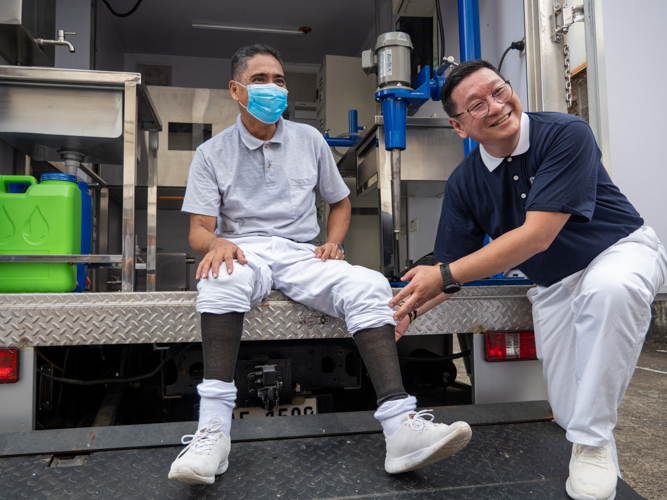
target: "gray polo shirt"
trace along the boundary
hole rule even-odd
[[[317,221],[315,200],[316,190],[328,204],[335,203],[345,198],[350,192],[341,177],[328,146],[320,133],[311,126],[279,119],[274,136],[266,142],[251,135],[238,116],[236,124],[226,129],[198,147],[191,165],[182,211],[196,214],[218,217],[215,235],[226,238],[249,236],[279,236],[302,242],[313,240],[320,232]]]

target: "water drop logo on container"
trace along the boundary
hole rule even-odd
[[[23,234],[25,241],[31,244],[36,245],[42,244],[45,241],[49,234],[49,225],[38,206],[36,206],[24,225]]]
[[[15,226],[6,209],[3,205],[0,208],[0,245],[4,245],[12,241],[15,234]]]

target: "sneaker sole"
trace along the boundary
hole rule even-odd
[[[456,453],[465,447],[470,441],[472,434],[470,426],[466,423],[462,423],[454,432],[433,445],[427,448],[422,449],[402,457],[385,460],[385,469],[387,473],[394,474],[411,471],[417,469],[430,465],[446,458]]]
[[[585,494],[575,494],[572,490],[570,484],[570,478],[568,477],[566,484],[566,491],[568,495],[574,500],[597,500],[596,497]],[[616,496],[616,491],[615,489],[609,498],[603,500],[614,500]]]
[[[172,480],[176,480],[191,484],[213,484],[215,481],[215,476],[221,475],[227,471],[229,463],[228,460],[222,463],[221,463],[216,471],[214,476],[202,476],[189,469],[174,471],[169,471],[168,478]]]

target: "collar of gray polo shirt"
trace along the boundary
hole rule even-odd
[[[527,152],[530,146],[529,137],[529,118],[526,113],[522,113],[520,124],[520,137],[517,146],[510,156],[515,156],[523,154]],[[505,158],[498,158],[489,154],[484,147],[480,143],[480,154],[483,161],[488,170],[491,172],[500,165]]]
[[[278,144],[283,142],[284,132],[283,118],[281,117],[277,122],[277,128],[272,138],[267,141],[258,138],[252,135],[245,126],[242,121],[240,113],[237,118],[237,127],[239,131],[241,139],[248,149],[253,150],[260,148],[266,143]]]

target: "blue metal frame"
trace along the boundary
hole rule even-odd
[[[459,32],[460,54],[460,61],[463,62],[481,58],[481,49],[479,21],[479,7],[478,0],[458,0]],[[468,137],[464,142],[464,152],[466,156],[476,147],[477,143]]]

